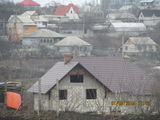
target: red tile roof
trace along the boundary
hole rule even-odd
[[[65,6],[67,5],[61,5],[57,7],[55,12],[54,15],[56,15],[61,16],[66,15],[66,12],[67,14],[71,7],[72,7],[77,14],[79,13],[79,9],[73,4],[68,4],[70,5]]]
[[[16,3],[20,5],[25,5],[36,6],[40,6],[40,4],[34,1],[30,0],[23,0],[22,2]]]

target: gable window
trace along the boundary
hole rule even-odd
[[[84,79],[83,75],[70,75],[70,82],[73,83],[83,83],[83,77]]]
[[[86,89],[86,99],[96,99],[97,97],[97,90],[95,89]]]
[[[24,27],[24,31],[27,32],[29,31],[29,27]]]
[[[128,50],[128,46],[125,46],[125,50]]]
[[[59,100],[66,100],[67,98],[67,90],[59,90]]]

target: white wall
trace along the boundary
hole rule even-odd
[[[133,44],[124,44],[122,48],[123,48],[123,51],[121,52],[126,53],[133,54],[147,52],[157,52],[157,46],[155,45],[150,44],[149,46],[148,43],[144,49],[144,46],[142,45],[138,45],[141,46],[141,50],[139,50],[137,45]],[[127,48],[129,49],[126,49]]]
[[[69,12],[65,15],[69,17],[69,19],[79,19],[79,17],[77,13],[76,13],[72,7],[71,7],[69,11]]]
[[[91,47],[93,46],[79,46],[81,47],[77,46],[60,46],[62,47],[58,47],[58,53],[62,54],[67,53],[71,53],[75,55],[76,56],[90,56],[93,48]]]

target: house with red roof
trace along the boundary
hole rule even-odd
[[[70,19],[79,19],[79,15],[77,14],[79,14],[79,10],[78,7],[77,7],[73,4],[70,4],[66,5],[61,5],[57,7],[55,12],[54,15],[59,16],[66,16]]]

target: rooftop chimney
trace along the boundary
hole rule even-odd
[[[73,58],[73,54],[69,53],[65,54],[64,55],[64,64],[65,64],[69,63],[72,59]]]

